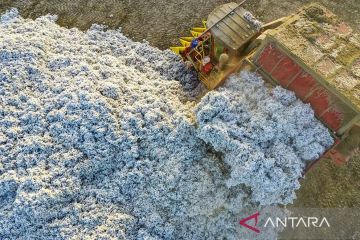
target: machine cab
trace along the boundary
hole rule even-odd
[[[183,38],[179,40],[185,45],[180,54],[188,64],[194,67],[198,73],[200,79],[210,91],[211,90],[222,84],[227,78],[231,74],[237,71],[241,66],[244,54],[241,53],[251,41],[258,36],[261,27],[261,23],[253,17],[251,13],[247,11],[235,3],[229,3],[217,7],[209,16],[206,22],[202,34],[198,33],[200,28],[193,28],[192,34],[194,38]],[[192,39],[191,41],[184,44],[184,41]]]

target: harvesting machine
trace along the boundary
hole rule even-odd
[[[332,133],[336,140],[334,146],[323,155],[339,163],[345,163],[350,155],[360,145],[360,35],[326,8],[318,4],[311,4],[304,7],[295,14],[264,24],[254,18],[252,14],[244,9],[241,4],[229,3],[217,7],[203,23],[202,27],[192,28],[190,37],[180,38],[181,46],[170,48],[175,52],[180,55],[188,66],[196,70],[199,78],[208,90],[213,90],[222,84],[232,73],[245,69],[259,73],[271,85],[279,85],[294,92],[298,98],[312,106],[316,116]]]

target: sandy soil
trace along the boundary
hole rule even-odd
[[[356,156],[351,161],[344,165],[340,166],[327,159],[323,159],[308,172],[305,179],[301,182],[302,186],[297,194],[298,197],[293,206],[302,207],[324,208],[349,207],[360,208],[360,151],[358,151]]]
[[[150,0],[146,1],[138,0],[104,0],[100,1],[96,0],[0,0],[0,12],[11,7],[17,7],[23,16],[34,18],[49,13],[59,15],[59,23],[64,26],[71,27],[77,27],[83,30],[87,29],[92,23],[103,23],[112,28],[116,28],[121,26],[124,33],[133,39],[139,41],[146,39],[153,45],[163,49],[167,48],[173,44],[177,44],[177,37],[188,35],[189,28],[201,24],[201,20],[206,18],[213,9],[220,4],[235,1],[213,0],[209,1],[203,0],[186,0],[182,1],[172,0]],[[285,1],[273,0],[248,0],[245,6],[248,10],[252,11],[258,18],[265,22],[290,14],[302,5],[314,1],[306,0],[289,0]],[[360,2],[357,0],[340,1],[336,0],[318,0],[354,26],[359,28],[360,24]],[[242,2],[238,0],[234,2]]]
[[[210,1],[202,0],[198,1],[188,0],[181,1],[169,0],[150,0],[146,1],[136,0],[106,0],[100,1],[94,0],[0,0],[0,13],[11,7],[17,7],[23,16],[34,18],[49,13],[59,15],[59,24],[68,27],[77,27],[84,30],[94,23],[103,23],[112,28],[122,27],[123,32],[135,40],[140,41],[145,38],[153,45],[163,49],[167,48],[171,45],[176,45],[178,37],[188,35],[189,28],[200,24],[216,5],[232,1],[214,0]],[[337,206],[360,207],[359,197],[360,191],[359,181],[360,177],[360,153],[350,163],[340,168],[328,161],[321,161],[307,176],[303,182],[303,186],[298,193],[299,198],[294,205],[301,206],[335,207]],[[288,0],[284,1],[274,0],[249,0],[245,6],[249,10],[253,12],[258,18],[265,22],[290,14],[304,4],[315,1],[305,0]],[[326,6],[352,25],[355,29],[360,30],[360,0],[354,0],[340,1],[336,0],[317,0]]]

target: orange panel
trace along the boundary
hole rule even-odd
[[[323,120],[328,123],[330,128],[333,130],[337,130],[349,123],[350,121],[354,119],[357,115],[356,111],[355,111],[337,97],[333,95],[332,99],[333,103],[331,107],[328,111],[324,116],[322,116]]]
[[[309,98],[305,100],[306,102],[310,103],[315,112],[316,115],[318,116],[330,107],[330,94],[326,89],[319,85],[318,85],[316,90],[313,92]]]
[[[270,43],[270,44],[267,45],[262,51],[256,62],[258,66],[262,66],[261,67],[265,72],[270,73],[271,73],[274,68],[284,56],[283,53],[278,50],[274,45]]]
[[[332,108],[322,115],[321,119],[331,130],[336,131],[341,127],[343,119],[343,114]]]
[[[316,85],[316,80],[308,73],[304,71],[299,75],[298,75],[294,81],[288,86],[288,89],[295,92],[296,96],[303,100],[311,91]]]
[[[290,58],[286,56],[284,56],[284,57],[275,68],[272,72],[271,75],[273,78],[279,82],[281,86],[286,87],[287,87],[292,79],[302,70],[300,66]]]
[[[256,65],[269,75],[283,87],[295,92],[296,96],[306,103],[310,103],[316,115],[327,127],[333,131],[337,131],[350,122],[358,114],[342,100],[328,90],[312,75],[304,70],[297,62],[293,60],[284,52],[278,49],[276,45],[272,43],[268,43],[261,51],[256,61]]]

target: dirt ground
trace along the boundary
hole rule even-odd
[[[338,166],[328,159],[323,159],[307,174],[305,179],[302,182],[301,187],[297,194],[298,196],[293,206],[303,207],[322,208],[350,207],[359,208],[360,204],[360,152],[358,152],[356,157],[346,164],[342,166]]]
[[[59,15],[59,24],[68,27],[77,27],[83,30],[87,29],[94,23],[102,23],[107,25],[112,28],[116,28],[121,27],[124,33],[133,39],[139,41],[146,39],[154,46],[165,49],[172,45],[178,44],[177,37],[189,35],[189,28],[197,25],[201,27],[201,20],[205,19],[212,10],[218,5],[233,1],[223,0],[184,0],[180,1],[176,0],[104,0],[100,1],[96,0],[0,0],[0,12],[11,7],[17,7],[23,16],[34,18],[49,13]],[[286,15],[293,13],[296,9],[304,4],[315,1],[307,0],[288,0],[284,1],[276,0],[248,0],[244,7],[251,11],[261,20],[267,22]],[[353,27],[360,28],[360,0],[348,0],[344,1],[334,0],[318,0],[345,20],[351,23]],[[237,0],[238,3],[242,1]]]
[[[232,1],[216,0],[185,0],[181,1],[169,0],[104,0],[100,1],[95,0],[0,0],[0,13],[11,7],[17,7],[23,16],[33,18],[49,13],[59,15],[58,24],[67,27],[75,27],[85,30],[94,23],[99,23],[107,25],[111,28],[121,27],[123,32],[128,36],[137,41],[147,40],[154,46],[165,49],[172,45],[178,45],[177,37],[189,35],[189,28],[195,26],[201,26],[201,20],[206,19],[207,15],[217,6]],[[347,164],[340,167],[327,160],[320,161],[307,175],[302,182],[302,187],[298,192],[298,198],[294,205],[304,207],[360,207],[360,152]],[[249,0],[244,6],[261,20],[267,22],[292,13],[300,6],[313,1],[309,0]],[[337,0],[317,0],[326,6],[350,24],[356,30],[360,31],[360,0],[341,1]]]

